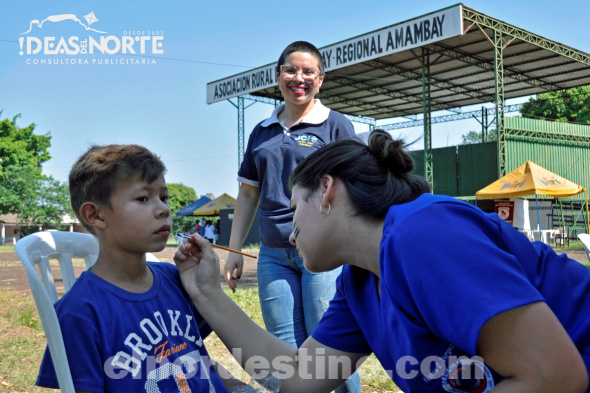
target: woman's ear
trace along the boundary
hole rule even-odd
[[[92,202],[85,202],[80,208],[80,216],[87,224],[93,228],[98,229],[104,229],[106,226],[106,222],[102,218],[100,212],[101,208],[102,207]]]
[[[335,184],[335,179],[330,175],[324,175],[321,179],[320,194],[321,200],[323,204],[331,203],[334,197],[335,189],[334,190]]]

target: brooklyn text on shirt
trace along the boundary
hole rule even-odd
[[[148,373],[164,362],[172,355],[180,355],[195,346],[187,343],[193,343],[199,348],[203,346],[203,342],[194,322],[192,315],[184,314],[177,310],[166,310],[166,317],[159,311],[154,312],[152,316],[144,318],[137,327],[136,331],[129,333],[122,344],[127,350],[120,350],[108,359],[104,366],[107,376],[116,379],[124,378],[129,373],[135,378],[143,378],[146,374],[142,375],[142,366],[147,365],[150,369],[144,372]],[[189,356],[190,363],[197,356]]]

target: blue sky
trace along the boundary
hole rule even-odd
[[[237,195],[237,110],[227,101],[206,105],[206,83],[276,61],[283,48],[294,40],[307,40],[321,47],[438,10],[457,3],[429,0],[412,2],[387,0],[287,2],[277,1],[92,1],[3,1],[0,16],[0,109],[4,118],[22,114],[19,125],[37,124],[36,133],[52,135],[51,160],[43,165],[44,173],[65,182],[71,165],[91,144],[134,143],[144,145],[162,157],[168,168],[167,181],[189,185],[200,195],[207,193]],[[152,31],[164,36],[156,64],[105,64],[105,59],[131,62],[143,58],[124,55],[19,55],[19,37],[25,37],[31,20],[43,20],[51,15],[75,14],[80,20],[92,11],[98,20],[89,26],[119,37],[134,31]],[[474,0],[465,2],[466,6],[527,30],[586,52],[590,52],[590,35],[587,25],[590,14],[590,2],[585,0],[537,1]],[[434,148],[459,143],[461,134],[480,128],[475,119],[434,125],[433,132]],[[59,23],[45,22],[40,30],[36,25],[28,36],[56,36],[87,35],[83,27],[70,19]],[[245,111],[246,139],[254,125],[269,115],[273,108],[269,105],[257,103]],[[84,58],[90,64],[27,64],[26,59],[53,59]],[[401,134],[411,140],[421,135],[422,128],[401,129]],[[365,132],[366,126],[355,124],[356,132]]]

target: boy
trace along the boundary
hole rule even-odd
[[[69,179],[72,208],[80,222],[98,239],[100,250],[96,263],[90,270],[83,273],[72,288],[55,306],[63,335],[70,368],[76,391],[103,392],[227,392],[233,385],[242,384],[225,372],[223,381],[214,367],[222,368],[218,364],[212,365],[202,341],[211,331],[181,287],[177,269],[174,264],[146,262],[146,252],[160,252],[165,246],[171,230],[171,213],[168,204],[168,191],[164,177],[165,167],[158,157],[143,147],[135,145],[92,146],[73,166]],[[39,386],[58,388],[50,353],[46,350],[37,382]]]

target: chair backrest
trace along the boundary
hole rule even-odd
[[[583,245],[588,257],[588,258],[590,262],[590,234],[578,234],[578,238],[582,241]]]
[[[83,258],[87,269],[95,263],[98,256],[99,246],[96,238],[92,235],[84,233],[55,231],[44,231],[29,235],[16,242],[15,249],[18,257],[24,265],[32,292],[46,336],[59,384],[62,392],[75,393],[62,335],[56,313],[53,305],[58,299],[57,292],[49,260],[56,259],[59,263],[65,292],[69,291],[76,280],[73,267],[72,258]],[[147,253],[145,258],[149,261],[159,261],[154,255]],[[38,274],[35,266],[40,270]]]

